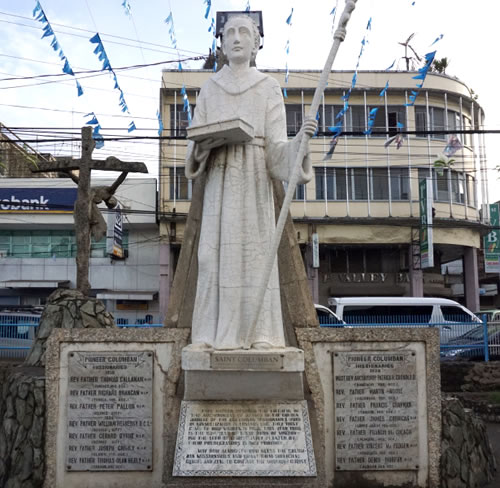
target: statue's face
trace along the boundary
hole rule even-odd
[[[229,19],[224,27],[223,40],[223,50],[230,63],[249,63],[252,56],[255,50],[255,42],[252,24],[250,19],[237,17],[233,20]]]

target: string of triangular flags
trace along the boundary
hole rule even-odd
[[[214,60],[213,71],[217,71],[217,64],[216,45],[216,41],[217,37],[215,20],[212,16],[210,25],[208,29],[209,34],[211,31],[213,36],[211,51]],[[210,12],[211,4],[211,0],[204,0],[207,4],[207,8],[205,14],[205,19],[209,19],[208,18]]]
[[[288,61],[290,46],[290,36],[287,41],[285,46],[286,60],[285,84],[285,85],[288,85],[289,77],[289,70]],[[291,9],[291,13],[289,15],[286,20],[286,23],[290,28],[292,24],[292,19],[294,8],[293,10],[293,6]],[[283,95],[286,99],[287,97],[287,91],[286,86],[283,89]]]
[[[38,0],[36,0],[36,5],[33,11],[33,17],[44,25],[42,38],[52,36],[52,40],[50,44],[53,49],[64,63],[62,70],[65,73],[74,77],[76,84],[78,96],[83,95],[83,90],[72,69],[69,62],[62,49],[42,7]]]
[[[330,147],[323,160],[329,160],[332,156],[343,128],[345,115],[349,107],[349,102],[350,96],[357,83],[357,79],[360,60],[363,54],[365,47],[368,42],[367,38],[372,24],[372,18],[370,17],[367,23],[365,34],[361,42],[361,46],[357,61],[355,70],[351,81],[351,85],[346,94],[342,96],[343,103],[343,107],[335,117],[336,122],[334,126],[327,127],[332,134],[332,138],[330,142]],[[373,116],[373,121],[376,114],[376,110]]]
[[[164,22],[169,25],[169,33],[171,42],[173,47],[177,50],[177,40],[175,34],[173,14],[171,10]],[[184,83],[181,89],[181,94],[183,98],[183,111],[187,113],[188,125],[190,125],[192,120],[191,110],[189,100]],[[208,18],[210,10],[211,4],[211,0],[205,0],[205,3],[207,3],[207,9],[205,13]],[[161,125],[160,124],[161,130],[159,130],[159,134],[163,128],[163,125],[160,120],[160,115],[157,111],[157,115]],[[181,72],[183,69],[181,61],[179,59],[178,68]]]
[[[90,120],[86,122],[86,125],[90,125],[94,127],[93,128],[92,135],[96,145],[96,149],[101,149],[104,145],[104,140],[101,134],[100,135],[101,126],[94,112],[90,112],[83,117],[87,117],[91,116]]]
[[[127,103],[126,104],[124,93],[120,86],[118,82],[117,76],[115,72],[112,67],[100,36],[97,32],[89,41],[90,43],[97,44],[93,52],[97,55],[99,60],[103,62],[102,70],[107,70],[113,74],[114,83],[114,89],[117,89],[119,92],[119,105],[122,112],[130,114]],[[129,133],[137,129],[133,120],[129,123],[128,130]]]
[[[127,1],[129,0],[123,0],[122,4],[121,4],[123,7],[126,15],[130,17],[131,15],[131,7],[129,2]]]

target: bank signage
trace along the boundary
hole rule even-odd
[[[432,267],[434,266],[433,255],[433,244],[432,221],[432,205],[433,201],[432,186],[432,182],[430,178],[426,178],[419,181],[419,189],[420,226],[420,244],[421,266],[422,269]]]
[[[500,248],[499,244],[500,234],[500,207],[499,203],[490,204],[490,223],[492,230],[484,237],[484,241],[485,273],[500,273]]]
[[[30,187],[28,188],[0,188],[0,212],[18,212],[25,213],[29,212],[56,213],[71,213],[77,196],[77,188],[40,188]]]

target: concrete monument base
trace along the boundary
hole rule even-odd
[[[209,349],[199,349],[188,346],[182,350],[182,367],[185,377],[184,400],[304,400],[303,383],[304,359],[303,351],[292,347],[261,350],[230,350],[224,351]]]

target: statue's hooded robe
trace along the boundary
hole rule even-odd
[[[288,181],[301,140],[287,140],[285,110],[280,87],[277,81],[252,67],[244,81],[238,80],[227,65],[221,70],[204,84],[197,99],[193,125],[199,125],[237,118],[243,119],[254,127],[254,140],[243,144],[229,144],[211,150],[208,154],[191,141],[188,146],[185,171],[188,178],[195,178],[203,172],[207,173],[198,251],[198,279],[192,325],[192,344],[205,343],[217,349],[247,348],[257,342],[265,342],[277,347],[285,346],[281,309],[278,270],[275,261],[259,318],[255,328],[251,330],[251,322],[254,315],[258,290],[275,227],[275,218],[271,178]],[[302,165],[299,183],[305,183],[313,177],[310,161],[306,156]]]

